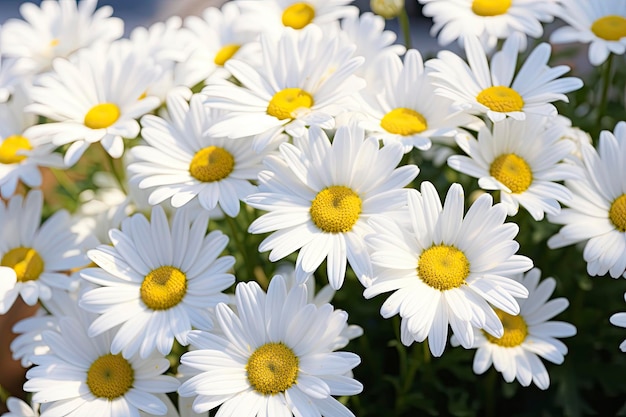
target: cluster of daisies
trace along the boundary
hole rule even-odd
[[[479,375],[492,366],[507,380],[547,389],[551,382],[543,360],[561,364],[568,349],[560,339],[577,333],[573,324],[552,320],[569,306],[565,298],[551,299],[557,280],[543,277],[530,258],[518,253],[518,225],[506,219],[525,209],[534,220],[564,225],[548,242],[550,249],[581,243],[589,275],[626,276],[626,121],[600,135],[598,147],[553,105],[584,85],[564,65],[550,67],[551,45],[545,42],[529,49],[527,37],[542,38],[544,24],[558,18],[567,23],[552,33],[551,42],[587,42],[590,62],[595,66],[626,49],[626,0],[420,0],[442,46],[458,40],[464,51],[461,55],[445,50],[426,61],[418,51],[399,44],[381,16],[359,10],[348,0],[235,0],[184,20],[176,16],[124,36],[123,22],[95,0],[43,0],[40,5],[24,2],[19,9],[23,18],[6,21],[0,33],[0,314],[6,314],[17,301],[40,306],[39,314],[16,323],[12,353],[28,370],[24,387],[32,403],[10,398],[8,416],[205,416],[217,408],[217,416],[354,416],[339,398],[367,390],[352,374],[361,357],[343,349],[364,330],[348,323],[348,312],[332,307],[332,298],[348,278],[360,282],[365,300],[387,294],[379,313],[384,318],[400,315],[400,340],[405,345],[427,341],[432,356],[442,356],[448,344],[476,350],[473,369]],[[109,164],[114,175],[97,172],[73,213],[60,209],[44,218],[47,197],[42,172],[54,172],[61,181],[90,155]],[[246,249],[246,233],[264,235],[255,252],[268,253],[268,280],[242,282],[235,267],[236,258],[247,254],[228,252],[230,238]],[[454,182],[445,191],[420,178],[417,157],[477,179],[479,197]],[[214,219],[246,223],[244,233],[216,228]],[[626,313],[617,313],[610,322],[626,327]]]

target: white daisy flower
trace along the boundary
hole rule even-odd
[[[257,190],[251,182],[263,168],[262,159],[271,149],[257,154],[251,147],[249,141],[242,139],[235,140],[210,136],[205,133],[223,112],[215,110],[208,110],[203,106],[201,96],[194,94],[189,104],[180,95],[169,95],[167,101],[169,120],[148,114],[142,118],[142,136],[149,146],[136,146],[131,151],[134,161],[127,166],[133,181],[137,181],[140,188],[152,188],[149,199],[149,204],[158,204],[169,198],[174,207],[181,207],[196,197],[201,206],[207,210],[212,210],[219,206],[228,216],[235,217],[239,213],[241,200]]]
[[[180,382],[172,376],[162,375],[170,366],[169,361],[162,356],[155,355],[144,359],[134,356],[127,358],[110,350],[113,332],[106,332],[98,336],[88,335],[87,328],[93,317],[84,311],[82,315],[61,317],[59,321],[59,331],[44,331],[43,339],[50,349],[48,354],[34,357],[36,365],[27,372],[24,390],[33,394],[32,400],[41,404],[41,415],[65,416],[69,415],[82,416],[97,415],[110,417],[121,416],[140,417],[140,410],[151,414],[164,415],[168,408],[156,394],[175,392]]]
[[[322,26],[336,24],[340,19],[359,14],[359,9],[352,5],[352,0],[309,0],[305,1],[289,0],[238,0],[234,2],[240,7],[243,13],[256,16],[263,25],[263,32],[278,32],[284,28],[299,30],[304,28],[311,24]]]
[[[88,252],[88,256],[100,268],[88,268],[81,271],[81,277],[101,287],[82,294],[79,306],[101,315],[90,325],[89,335],[94,336],[120,325],[111,345],[111,353],[116,354],[122,352],[127,359],[138,352],[142,358],[147,358],[155,349],[164,355],[169,353],[175,338],[181,345],[188,345],[186,335],[192,327],[207,330],[213,327],[209,309],[227,298],[222,292],[234,283],[234,276],[226,272],[233,266],[235,259],[230,256],[218,257],[227,245],[228,238],[217,230],[205,236],[208,223],[208,214],[201,214],[192,221],[186,210],[178,211],[174,214],[171,229],[161,206],[154,206],[150,222],[141,214],[136,214],[122,222],[121,230],[114,229],[109,232],[112,245],[102,245]]]
[[[8,412],[1,415],[1,417],[39,417],[38,408],[39,410],[39,405],[35,403],[32,406],[20,399],[15,397],[9,397],[6,401],[6,405],[8,409]]]
[[[304,284],[307,289],[307,304],[313,304],[319,307],[325,304],[330,304],[336,292],[329,284],[325,285],[316,292],[314,279],[307,279]],[[348,325],[347,322],[345,327],[340,333],[334,346],[334,350],[344,348],[351,340],[361,336],[364,330],[358,325]],[[283,263],[276,268],[276,275],[280,275],[284,278],[288,292],[294,286],[299,285],[296,278],[295,269],[292,265]]]
[[[507,209],[501,204],[492,205],[492,197],[485,194],[473,202],[464,217],[464,192],[460,184],[453,184],[448,191],[443,207],[436,190],[430,182],[422,182],[421,194],[416,191],[409,194],[407,215],[411,224],[404,228],[391,219],[381,217],[370,220],[375,232],[366,237],[375,271],[371,285],[363,293],[368,299],[385,292],[393,291],[381,307],[381,314],[385,319],[397,314],[401,316],[401,342],[407,346],[415,341],[421,342],[427,338],[433,356],[441,356],[445,348],[449,324],[462,345],[466,348],[472,347],[475,336],[473,328],[478,327],[497,337],[503,336],[503,327],[492,307],[498,308],[510,314],[519,314],[519,306],[514,297],[526,297],[529,293],[524,286],[508,277],[512,274],[526,271],[532,267],[532,261],[525,256],[515,255],[519,245],[513,240],[519,229],[515,223],[504,223]]]
[[[96,10],[98,0],[83,0],[79,1],[61,0],[43,0],[40,5],[29,2],[23,2],[20,7],[20,12],[24,20],[18,19],[9,19],[2,27],[0,42],[0,48],[4,55],[18,59],[34,73],[38,73],[50,68],[53,60],[57,57],[68,57],[80,49],[88,48],[98,43],[110,43],[122,36],[124,31],[124,24],[122,20],[116,17],[111,17],[113,10],[111,6],[102,6]]]
[[[458,110],[451,109],[452,100],[435,94],[431,81],[424,69],[422,58],[418,50],[410,49],[405,56],[404,65],[399,57],[390,54],[380,60],[377,74],[382,81],[379,89],[366,88],[362,94],[365,102],[364,111],[369,118],[360,123],[368,132],[385,143],[398,142],[402,144],[404,153],[410,152],[414,147],[423,150],[430,149],[432,136],[454,136],[457,132],[457,128],[478,122],[476,118]]]
[[[626,312],[620,312],[613,314],[610,318],[610,323],[616,326],[624,328],[626,327]],[[620,345],[619,347],[622,352],[626,352],[626,340],[624,340]],[[626,301],[626,295],[625,293],[624,298]]]
[[[339,127],[331,144],[325,133],[320,128],[311,128],[309,136],[296,141],[296,145],[285,143],[280,146],[281,156],[269,156],[264,160],[269,170],[259,173],[259,192],[250,196],[246,201],[250,206],[270,212],[253,221],[249,228],[250,233],[274,232],[259,245],[259,252],[270,251],[269,258],[273,263],[299,249],[296,265],[296,271],[299,282],[304,282],[327,258],[327,277],[332,288],[338,289],[343,285],[346,269],[346,259],[364,286],[371,275],[371,268],[363,237],[372,230],[366,223],[370,217],[394,210],[405,205],[407,189],[402,188],[415,178],[420,170],[412,164],[396,168],[402,157],[402,150],[400,144],[392,144],[379,149],[378,141],[374,138],[364,139],[364,131],[355,127]]]
[[[354,43],[357,47],[354,53],[355,56],[361,56],[365,58],[364,64],[355,71],[355,74],[364,78],[367,82],[368,88],[376,88],[378,82],[380,81],[376,71],[378,61],[388,55],[392,55],[399,56],[405,53],[406,49],[404,45],[395,43],[397,38],[396,33],[390,30],[385,30],[385,19],[368,11],[360,15],[356,15],[347,17],[341,21],[341,29],[338,36],[345,36],[350,43]]]
[[[361,362],[356,354],[333,350],[335,339],[346,325],[347,313],[327,304],[320,307],[306,303],[307,293],[305,285],[297,285],[288,292],[281,275],[271,279],[267,294],[255,282],[239,283],[236,289],[236,313],[223,303],[216,307],[216,323],[222,333],[215,334],[193,330],[189,337],[198,350],[187,352],[181,358],[181,364],[201,372],[183,383],[177,392],[184,397],[196,396],[193,407],[196,412],[207,411],[219,406],[218,416],[250,417],[270,415],[275,416],[355,416],[332,395],[354,395],[362,392],[362,385],[347,374]]]
[[[231,59],[224,65],[241,84],[223,82],[207,86],[201,92],[206,95],[205,104],[211,107],[230,111],[224,118],[216,123],[207,131],[210,136],[237,138],[256,135],[254,146],[256,150],[261,150],[283,132],[293,136],[303,136],[307,126],[335,127],[333,116],[347,110],[343,100],[359,91],[365,84],[364,80],[352,74],[363,61],[363,57],[353,57],[354,46],[339,37],[326,34],[317,26],[311,25],[299,32],[292,30],[285,31],[278,41],[268,36],[261,36],[263,66],[256,68],[236,59]]]
[[[486,126],[480,129],[477,140],[472,137],[461,138],[456,142],[468,156],[453,155],[448,160],[448,165],[458,171],[479,179],[477,184],[484,190],[500,190],[500,199],[507,208],[509,216],[514,216],[522,205],[536,221],[543,220],[544,213],[557,214],[562,210],[559,202],[567,203],[573,195],[565,186],[557,182],[567,179],[577,178],[581,175],[575,165],[562,163],[574,149],[572,141],[561,140],[565,130],[560,125],[537,115],[529,116],[524,120],[520,121],[510,118],[494,124],[493,132]]]
[[[46,137],[31,135],[31,127],[37,123],[37,119],[34,115],[24,112],[24,107],[30,102],[24,90],[19,88],[8,103],[0,103],[0,195],[6,199],[13,195],[20,181],[29,187],[36,188],[42,186],[42,175],[39,167],[63,167],[63,161],[61,155],[53,153],[55,146],[49,143]]]
[[[522,43],[521,50],[526,49],[526,35],[536,39],[543,35],[543,23],[551,22],[558,11],[557,4],[559,0],[507,0],[503,1],[483,0],[418,0],[423,6],[422,13],[426,16],[431,17],[434,22],[431,32],[432,36],[438,35],[439,45],[445,46],[456,40],[462,44],[465,38],[470,36],[477,37],[481,40],[485,49],[490,50],[494,48],[499,40],[517,36]]]
[[[473,371],[477,374],[483,374],[493,365],[496,370],[502,374],[506,382],[511,382],[516,379],[521,385],[526,387],[533,383],[542,390],[548,389],[550,382],[549,374],[539,357],[555,364],[562,364],[568,351],[567,346],[557,338],[574,336],[577,330],[571,323],[550,320],[565,310],[569,304],[568,300],[561,297],[548,301],[556,286],[556,281],[550,277],[539,283],[541,272],[537,267],[525,274],[513,276],[515,280],[521,282],[529,291],[528,299],[520,300],[520,313],[514,316],[496,308],[496,312],[504,327],[503,337],[497,338],[483,331],[476,331],[473,349],[477,349],[473,363]],[[452,344],[457,344],[453,339]]]
[[[158,66],[150,65],[135,55],[131,46],[126,43],[117,43],[107,47],[92,48],[78,53],[73,61],[58,58],[53,64],[54,71],[40,76],[38,82],[31,90],[34,102],[25,109],[46,117],[53,122],[41,124],[31,128],[39,135],[47,135],[55,146],[71,144],[66,151],[64,159],[67,166],[72,166],[92,143],[99,142],[112,158],[120,158],[125,148],[122,138],[135,138],[139,132],[139,124],[136,120],[159,105],[160,101],[157,97],[143,95],[161,73]]]
[[[612,278],[626,277],[626,122],[619,122],[613,133],[608,131],[601,132],[597,151],[592,145],[583,143],[581,147],[584,173],[584,179],[566,181],[565,185],[572,191],[574,197],[558,215],[549,215],[548,220],[553,223],[564,225],[557,234],[551,237],[547,243],[550,248],[558,248],[581,242],[584,243],[583,257],[587,264],[587,272],[592,276],[610,274]]]
[[[572,42],[589,43],[588,58],[592,65],[597,66],[606,61],[610,54],[623,55],[626,50],[626,0],[599,0],[593,1],[577,0],[560,1],[560,7],[556,16],[565,21],[567,25],[556,29],[550,36],[550,43],[563,43]]]
[[[494,54],[489,65],[484,49],[475,37],[468,37],[464,40],[468,63],[450,51],[440,51],[437,59],[429,60],[425,65],[435,70],[429,74],[434,78],[433,84],[439,87],[435,92],[453,100],[456,105],[473,114],[485,114],[494,122],[502,120],[507,116],[520,120],[530,113],[547,116],[557,114],[556,108],[550,103],[557,100],[568,102],[567,93],[580,88],[583,84],[580,79],[573,77],[558,78],[570,70],[568,66],[562,65],[552,68],[547,65],[551,52],[550,44],[543,43],[532,50],[515,75],[519,49],[516,38],[510,38],[505,41],[502,49]]]
[[[227,78],[232,74],[223,67],[229,59],[233,58],[248,62],[260,62],[260,49],[257,39],[262,30],[262,23],[256,14],[242,14],[237,2],[224,3],[221,8],[211,7],[204,10],[201,16],[190,16],[185,19],[184,26],[190,31],[193,36],[191,41],[192,51],[185,63],[181,65],[180,71],[186,73],[185,78],[192,86],[211,77]]]
[[[0,203],[0,228],[2,235],[0,242],[0,314],[5,314],[12,306],[19,294],[26,304],[33,306],[40,300],[50,300],[52,288],[67,290],[77,287],[77,281],[70,278],[66,272],[72,269],[82,267],[89,263],[81,248],[81,244],[76,234],[71,231],[70,214],[64,210],[57,211],[42,224],[41,219],[43,196],[39,190],[28,192],[25,198],[20,195],[15,196],[9,200],[7,204]]]

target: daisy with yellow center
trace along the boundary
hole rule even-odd
[[[569,180],[564,183],[572,192],[573,196],[561,213],[548,216],[549,222],[565,225],[558,233],[550,238],[547,243],[550,248],[558,248],[572,244],[584,243],[583,257],[587,264],[587,272],[592,276],[609,274],[613,278],[626,277],[626,179],[624,166],[626,165],[626,121],[617,123],[614,132],[606,131],[601,132],[597,149],[590,144],[582,142],[581,147],[584,174],[582,178]]]
[[[427,337],[430,350],[435,357],[443,354],[446,345],[449,325],[460,344],[467,348],[471,347],[476,337],[474,326],[495,337],[503,337],[504,330],[496,309],[512,315],[519,313],[519,305],[514,297],[523,298],[528,294],[526,288],[507,277],[513,273],[524,272],[532,267],[531,259],[515,254],[519,245],[513,240],[519,228],[513,223],[504,223],[507,210],[500,204],[492,205],[492,198],[486,194],[479,197],[464,215],[464,193],[460,184],[453,184],[448,191],[443,206],[433,185],[423,181],[420,192],[414,191],[408,195],[408,207],[391,218],[381,217],[370,220],[374,232],[366,237],[374,269],[373,279],[364,292],[366,299],[393,290],[380,309],[381,315],[386,318],[399,314],[401,318],[401,342],[407,346],[416,341],[423,342]]]
[[[152,115],[147,115],[141,119],[143,137],[147,144],[135,147],[131,150],[132,160],[128,167],[131,178],[142,189],[150,189],[149,203],[154,205],[169,199],[175,208],[184,206],[193,200],[197,200],[202,208],[209,211],[219,207],[228,216],[235,217],[239,213],[241,201],[257,190],[252,183],[263,167],[262,162],[263,157],[275,148],[269,146],[265,151],[257,153],[250,147],[249,141],[223,138],[210,136],[205,133],[223,113],[219,111],[205,109],[200,95],[193,95],[189,103],[179,94],[170,94],[166,101],[170,117],[166,119]]]
[[[52,71],[42,75],[31,94],[34,102],[26,107],[29,111],[48,118],[52,122],[35,126],[31,129],[34,136],[46,136],[54,146],[69,145],[64,156],[65,165],[70,166],[77,162],[87,148],[93,143],[99,142],[112,158],[120,158],[124,151],[123,138],[135,138],[139,132],[139,124],[136,119],[152,110],[160,104],[160,100],[156,97],[145,94],[161,75],[161,68],[135,52],[131,45],[126,43],[117,43],[110,46],[102,45],[77,53],[76,59],[70,61],[63,59],[55,60]],[[120,73],[122,67],[124,76]]]
[[[111,354],[122,353],[126,359],[137,353],[144,359],[157,350],[165,356],[170,352],[175,338],[181,345],[188,345],[186,335],[193,328],[208,330],[213,326],[209,309],[228,298],[222,292],[234,283],[234,276],[227,272],[234,263],[234,258],[220,255],[229,239],[219,231],[205,236],[209,216],[204,211],[192,220],[188,210],[181,209],[174,214],[171,229],[161,206],[155,206],[149,222],[143,215],[135,215],[122,222],[121,230],[111,229],[110,236],[113,246],[103,245],[88,252],[88,256],[99,267],[86,269],[81,272],[82,278],[100,286],[84,293],[80,299],[80,306],[101,315],[89,326],[89,335],[99,335],[116,326],[121,325],[112,341]]]
[[[20,195],[12,197],[6,204],[0,202],[0,230],[2,230],[2,245],[0,245],[0,314],[6,314],[19,295],[27,305],[34,305],[40,300],[50,300],[53,289],[69,290],[77,287],[77,281],[69,276],[66,271],[84,266],[89,262],[81,250],[81,240],[71,229],[69,214],[65,211],[58,211],[41,224],[41,214],[43,199],[41,191],[31,191],[25,198]]]
[[[216,307],[216,325],[220,330],[213,334],[193,330],[188,337],[195,349],[182,355],[180,364],[193,376],[182,384],[177,392],[183,397],[194,397],[193,408],[195,412],[205,412],[219,406],[220,412],[243,417],[254,417],[268,409],[279,415],[297,414],[308,415],[351,415],[350,411],[335,399],[332,395],[355,395],[362,391],[362,385],[351,377],[351,370],[361,362],[356,354],[337,351],[336,341],[347,326],[347,313],[333,308],[330,304],[315,305],[307,303],[307,288],[303,285],[295,285],[288,289],[282,276],[276,275],[270,281],[267,294],[254,282],[237,284],[233,309],[222,303]]]
[[[231,76],[230,72],[223,67],[231,58],[239,59],[249,62],[256,62],[260,60],[259,45],[257,39],[263,28],[263,21],[254,14],[242,12],[238,2],[227,2],[221,8],[211,7],[204,10],[201,16],[190,16],[185,19],[184,27],[194,36],[190,39],[192,52],[181,66],[191,86],[203,81],[207,83],[214,79],[226,79]]]
[[[23,19],[10,19],[3,26],[3,34],[0,44],[0,48],[3,52],[3,56],[9,56],[18,60],[20,66],[28,69],[31,74],[41,73],[50,69],[53,60],[58,57],[63,58],[69,58],[78,51],[82,49],[87,49],[99,43],[108,44],[122,37],[124,30],[124,22],[119,17],[112,17],[113,8],[107,5],[97,8],[98,0],[81,0],[80,2],[68,1],[44,1],[40,3],[25,2],[20,5],[20,13]]]
[[[591,2],[582,0],[574,0],[561,3],[556,16],[565,21],[566,25],[556,29],[550,36],[551,43],[568,43],[572,42],[589,43],[588,58],[592,65],[597,66],[605,62],[611,53],[622,56],[626,51],[626,0],[599,0]]]
[[[517,120],[523,120],[527,114],[536,114],[546,116],[554,116],[558,113],[552,102],[559,100],[568,102],[566,93],[579,89],[583,84],[580,79],[573,77],[559,78],[569,71],[569,67],[563,65],[552,68],[547,65],[551,54],[551,46],[544,42],[532,50],[516,74],[516,64],[520,48],[518,37],[508,37],[501,49],[494,54],[489,63],[485,50],[476,37],[467,36],[464,41],[467,63],[451,51],[441,51],[436,59],[429,60],[425,65],[433,70],[429,75],[433,78],[433,83],[437,88],[434,92],[452,100],[456,106],[471,114],[485,115],[493,122],[501,121],[508,116]]]
[[[75,308],[71,315],[58,315],[58,326],[52,330],[43,331],[41,337],[46,353],[32,357],[35,364],[28,372],[24,390],[32,394],[33,402],[45,404],[44,413],[56,413],[60,415],[93,415],[97,413],[108,416],[139,415],[139,411],[153,415],[164,415],[168,409],[167,403],[161,400],[163,394],[173,392],[178,388],[179,382],[175,377],[163,375],[171,365],[165,357],[156,355],[143,359],[136,355],[128,357],[113,353],[109,350],[114,333],[109,331],[95,337],[88,335],[88,325],[94,319],[94,315],[79,309],[74,300],[68,298],[67,302],[73,304]]]
[[[31,127],[37,123],[37,117],[24,112],[24,107],[31,103],[24,88],[18,88],[13,94],[10,101],[6,103],[0,103],[0,196],[7,199],[13,196],[20,181],[31,188],[39,188],[42,183],[42,175],[40,167],[63,167],[62,157],[54,151],[56,147],[50,143],[47,137],[33,135]]]
[[[343,18],[358,15],[358,9],[351,4],[351,0],[271,0],[260,2],[255,1],[241,2],[240,7],[244,15],[256,16],[257,21],[262,21],[262,32],[279,33],[286,28],[297,30],[301,30],[313,24],[327,28],[331,28],[333,24],[337,24]]]
[[[574,149],[574,142],[561,140],[564,133],[563,126],[541,117],[529,115],[525,120],[519,121],[510,118],[495,124],[492,129],[485,127],[481,128],[476,139],[472,137],[458,139],[457,144],[468,156],[455,155],[448,158],[448,165],[461,172],[477,178],[479,186],[486,190],[499,190],[501,200],[507,208],[509,215],[516,215],[520,204],[537,220],[542,220],[545,214],[558,214],[560,210],[560,203],[567,203],[571,198],[571,192],[557,181],[576,178],[582,175],[577,166],[562,162]]]
[[[551,22],[558,11],[557,0],[419,0],[423,5],[423,15],[433,18],[434,24],[431,30],[431,35],[436,35],[440,45],[445,46],[456,40],[461,44],[466,37],[478,37],[487,50],[493,49],[499,40],[506,39],[510,37],[518,37],[522,43],[522,49],[526,49],[527,36],[537,39],[543,35],[543,24]]]
[[[575,336],[577,329],[570,323],[550,320],[565,310],[570,303],[564,298],[549,299],[555,289],[556,281],[552,278],[545,278],[540,282],[541,271],[535,268],[524,274],[516,275],[512,278],[524,285],[528,290],[529,294],[527,298],[519,301],[521,311],[516,316],[495,308],[496,313],[503,325],[504,331],[502,337],[496,337],[483,331],[475,331],[476,338],[471,348],[477,349],[473,363],[473,369],[476,374],[483,374],[493,365],[496,370],[501,373],[506,382],[512,382],[516,379],[523,386],[528,386],[532,383],[543,390],[549,389],[550,379],[549,374],[540,357],[554,364],[562,364],[568,351],[567,347],[558,338]],[[458,344],[457,338],[453,337],[451,341],[454,346]]]
[[[260,252],[270,251],[269,260],[275,262],[299,249],[296,265],[296,277],[299,283],[305,281],[326,258],[329,283],[334,290],[342,287],[348,262],[362,282],[366,283],[371,275],[371,269],[363,237],[371,231],[366,221],[374,216],[392,211],[405,205],[407,189],[402,188],[415,178],[419,170],[414,164],[396,168],[402,157],[402,147],[396,143],[380,148],[375,138],[364,139],[364,131],[356,126],[338,128],[331,144],[327,135],[320,128],[311,128],[309,134],[291,144],[280,145],[280,156],[268,156],[265,161],[268,169],[259,173],[259,191],[246,199],[248,205],[268,212],[254,221],[249,228],[250,233],[274,232],[259,245]]]
[[[373,135],[383,140],[385,144],[399,141],[403,146],[405,154],[415,148],[426,151],[431,145],[430,137],[451,137],[457,133],[457,128],[476,122],[475,118],[461,111],[452,109],[450,100],[434,93],[434,88],[424,68],[422,58],[418,51],[412,49],[407,52],[403,63],[396,55],[388,54],[377,61],[376,69],[378,76],[382,80],[380,88],[374,89],[367,88],[361,93],[365,102],[365,112],[368,118],[359,124]]]
[[[355,95],[365,84],[364,80],[355,76],[354,72],[363,63],[363,58],[353,56],[354,46],[344,39],[325,32],[313,24],[297,32],[292,30],[284,31],[280,37],[261,35],[263,65],[254,66],[234,58],[227,61],[225,67],[239,83],[225,82],[210,84],[202,90],[205,104],[211,108],[228,110],[227,114],[208,129],[209,136],[236,138],[254,136],[254,149],[260,151],[286,134],[296,137],[304,135],[307,126],[318,126],[324,128],[333,128],[335,124],[334,116],[343,111],[357,108]],[[259,2],[265,6],[268,2]]]

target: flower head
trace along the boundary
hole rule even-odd
[[[236,313],[225,304],[219,304],[216,309],[218,333],[192,331],[189,338],[197,349],[183,354],[181,364],[195,370],[197,374],[182,384],[178,392],[183,397],[195,396],[194,409],[198,413],[220,406],[220,415],[247,417],[267,415],[337,415],[354,416],[332,395],[354,395],[362,391],[362,385],[347,374],[361,362],[357,354],[335,351],[335,342],[341,331],[346,327],[347,313],[326,304],[319,307],[306,302],[307,292],[305,285],[296,285],[288,291],[282,276],[276,276],[271,279],[267,294],[254,282],[238,284],[236,290]]]

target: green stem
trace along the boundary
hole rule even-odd
[[[497,374],[495,369],[491,368],[483,380],[484,382],[484,397],[485,413],[485,417],[495,417],[495,409],[496,411],[495,402],[495,394],[496,380]]]
[[[411,49],[411,38],[409,18],[405,7],[399,14],[398,19],[404,38],[404,42],[407,49]]]
[[[601,124],[603,116],[605,116],[608,102],[608,93],[611,82],[612,77],[611,77],[613,58],[614,54],[611,53],[607,59],[603,66],[602,79],[602,86],[599,103],[597,104],[598,112],[596,122],[596,128],[598,129],[598,133],[603,129]]]
[[[225,215],[224,217],[231,231],[231,234],[237,248],[240,253],[247,272],[248,278],[246,281],[255,280],[254,265],[250,261],[250,259],[248,259],[246,247],[244,246],[243,242],[240,238],[240,229],[234,219],[229,216]]]
[[[101,150],[104,155],[103,157],[106,162],[108,170],[115,178],[121,190],[128,194],[128,191],[121,159],[113,159],[104,148],[105,147],[100,146]]]
[[[50,170],[54,176],[59,185],[63,188],[68,195],[76,199],[77,199],[81,191],[79,187],[77,187],[75,183],[69,177],[66,170],[59,169],[55,168],[51,168]]]

